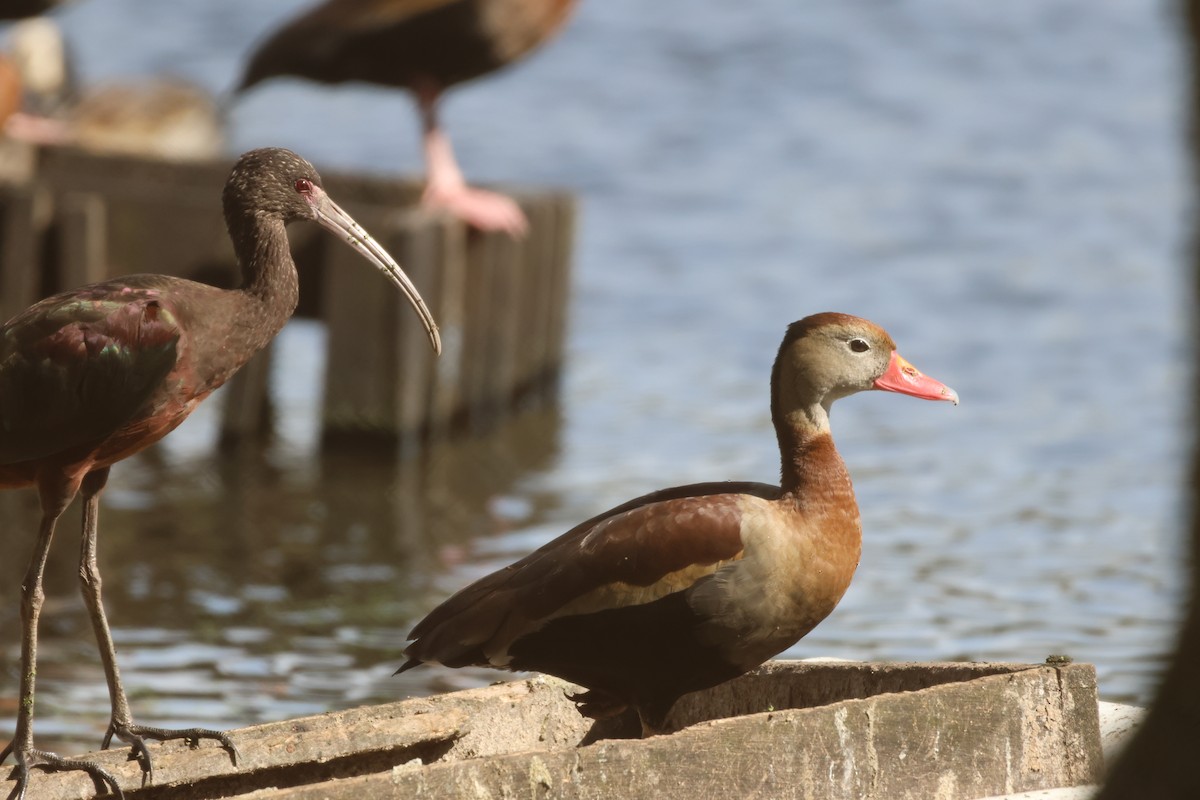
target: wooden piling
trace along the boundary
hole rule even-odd
[[[37,300],[41,293],[41,266],[44,253],[44,243],[51,216],[51,201],[48,192],[30,184],[18,185],[0,183],[0,317],[6,320]]]
[[[325,384],[323,438],[327,445],[374,440],[385,443],[396,442],[404,454],[417,448],[430,416],[436,363],[425,332],[405,299],[379,273],[362,269],[357,254],[347,248],[333,247],[327,254],[324,281],[324,318],[329,327],[327,370]],[[376,209],[347,209],[369,229],[386,230],[380,241],[400,262],[438,320],[445,295],[437,260],[444,227],[452,223],[420,212],[383,213]]]

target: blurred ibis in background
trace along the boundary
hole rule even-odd
[[[833,401],[860,391],[878,389],[958,404],[956,392],[919,372],[899,355],[888,333],[868,321],[843,314],[821,313],[791,324],[783,340],[771,375],[771,413],[782,457],[781,486],[744,482],[704,483],[662,490],[635,499],[588,520],[519,561],[460,590],[415,626],[401,672],[425,661],[455,668],[470,665],[550,673],[589,690],[573,697],[585,715],[603,719],[632,705],[640,716],[644,736],[667,731],[667,714],[679,696],[737,677],[793,645],[832,611],[850,584],[862,550],[860,518],[849,475],[830,435],[829,412]]]
[[[468,187],[456,161],[450,142],[438,123],[438,104],[443,92],[454,84],[487,74],[521,58],[556,33],[567,20],[576,0],[330,0],[286,24],[263,42],[252,55],[239,87],[239,92],[275,76],[294,76],[331,84],[355,81],[405,88],[414,93],[421,115],[428,185],[422,198],[427,205],[443,208],[479,229],[504,231],[518,237],[526,230],[527,222],[516,202],[502,195]]]
[[[168,730],[135,725],[120,678],[113,641],[103,608],[96,554],[98,505],[111,465],[162,439],[278,333],[298,305],[298,279],[284,226],[291,221],[310,220],[325,226],[358,251],[404,293],[419,313],[435,352],[441,352],[437,326],[417,290],[395,261],[326,194],[314,166],[290,151],[275,148],[249,151],[235,165],[222,192],[225,220],[243,276],[243,287],[232,291],[163,275],[134,275],[87,286],[37,302],[0,328],[0,488],[36,487],[43,515],[23,586],[20,704],[14,738],[0,753],[0,760],[15,757],[18,800],[26,794],[30,769],[87,771],[96,783],[122,794],[111,774],[91,762],[72,760],[34,748],[33,727],[38,619],[43,600],[42,573],[57,520],[77,493],[83,497],[81,588],[99,646],[113,709],[103,748],[114,738],[129,743],[146,776],[152,779],[152,762],[145,740],[217,739],[237,762],[237,749],[224,733],[203,729]]]
[[[72,145],[91,152],[118,153],[170,160],[213,160],[224,152],[224,119],[214,98],[202,87],[178,78],[155,76],[108,81],[95,86],[79,87],[62,32],[52,18],[40,17],[13,23],[6,32],[7,56],[0,55],[0,124],[9,137],[40,145]],[[20,109],[4,115],[5,86],[12,81],[16,86]],[[6,74],[4,61],[17,68],[15,74]]]

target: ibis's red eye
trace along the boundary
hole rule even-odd
[[[306,195],[311,193],[313,189],[313,184],[309,179],[301,178],[296,180],[295,185],[295,189],[298,193]]]

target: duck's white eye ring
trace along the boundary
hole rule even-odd
[[[856,338],[849,341],[848,345],[853,352],[860,353],[868,351],[870,349],[870,345],[864,340],[860,338]]]

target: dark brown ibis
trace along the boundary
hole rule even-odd
[[[574,698],[585,715],[606,718],[629,706],[636,708],[646,735],[667,730],[667,714],[679,696],[735,678],[796,643],[833,610],[848,587],[861,555],[861,522],[849,475],[832,441],[828,414],[833,400],[874,388],[957,404],[957,394],[904,361],[887,332],[863,318],[824,312],[791,324],[783,340],[771,376],[771,411],[782,459],[781,486],[744,482],[703,483],[661,490],[632,500],[586,521],[523,559],[464,588],[433,611],[413,628],[402,671],[427,661],[455,668],[470,665],[551,673],[588,689]]]
[[[20,705],[14,738],[0,753],[0,763],[11,754],[16,760],[14,797],[24,798],[31,768],[87,771],[99,787],[122,795],[112,775],[91,762],[67,759],[34,747],[33,727],[38,619],[43,600],[42,575],[56,522],[77,493],[83,497],[81,588],[98,642],[112,704],[111,720],[102,744],[106,748],[114,737],[129,744],[148,778],[152,778],[152,761],[145,740],[216,739],[237,759],[235,746],[224,733],[204,729],[168,730],[135,725],[119,675],[113,642],[102,604],[100,575],[96,559],[98,505],[111,465],[153,444],[179,425],[199,403],[221,385],[278,333],[298,304],[298,279],[284,226],[291,221],[310,220],[327,227],[383,272],[417,309],[435,351],[440,351],[439,331],[417,290],[391,257],[326,194],[314,166],[286,149],[261,149],[245,153],[233,168],[223,191],[224,216],[244,278],[241,289],[227,290],[163,275],[135,275],[91,285],[45,299],[23,311],[0,328],[0,488],[37,487],[43,515],[23,587]]]
[[[521,58],[556,33],[565,23],[576,0],[329,0],[286,24],[263,42],[253,54],[240,84],[239,92],[275,76],[294,76],[329,84],[357,81],[409,89],[414,94],[421,114],[424,151],[428,174],[423,200],[428,205],[443,208],[479,229],[504,231],[519,237],[528,227],[525,217],[513,199],[467,186],[450,143],[438,122],[438,104],[444,91],[455,84],[489,73]]]

